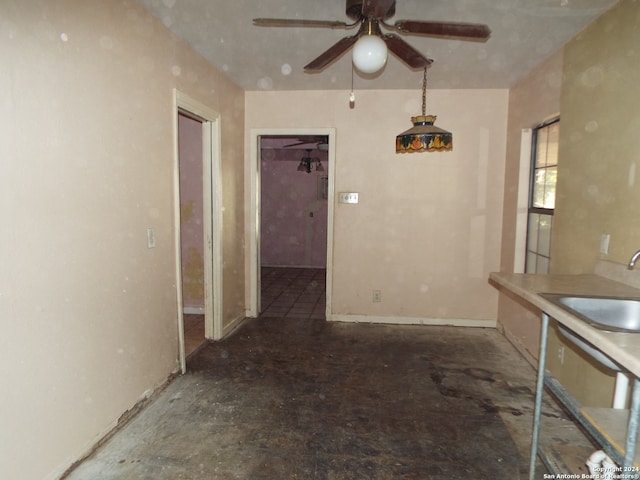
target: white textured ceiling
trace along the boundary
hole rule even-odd
[[[258,17],[351,21],[345,14],[345,0],[137,0],[148,10],[245,90],[303,90],[350,89],[352,80],[351,56],[349,52],[319,73],[305,73],[303,67],[344,36],[353,35],[355,30],[311,28],[283,28],[254,26],[251,19]],[[434,62],[429,70],[429,88],[509,88],[605,11],[615,4],[617,0],[396,0],[396,14],[388,23],[401,19],[480,23],[487,24],[493,33],[487,42],[472,42],[411,35],[402,35],[406,41]],[[374,78],[364,78],[355,73],[355,89],[411,89],[421,87],[422,72],[411,70],[390,54],[386,67]]]

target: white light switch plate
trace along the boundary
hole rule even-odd
[[[353,204],[357,204],[359,200],[359,194],[354,192],[340,192],[339,195],[339,203]]]

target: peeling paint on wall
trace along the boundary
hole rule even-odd
[[[194,209],[195,205],[193,200],[186,202],[180,204],[181,225],[183,226],[186,224],[190,223],[193,218],[194,214]]]
[[[204,300],[204,261],[201,252],[195,247],[189,247],[183,255],[186,259],[183,263],[183,289],[182,287],[184,301],[186,305],[196,304]]]

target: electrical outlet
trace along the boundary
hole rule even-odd
[[[153,228],[147,228],[147,246],[149,249],[157,247],[156,246],[156,241],[155,232]]]
[[[600,249],[600,253],[604,255],[608,255],[609,253],[610,234],[602,234],[601,236]]]
[[[564,358],[565,348],[566,347],[562,346],[558,348],[557,352],[557,356],[560,363],[562,366],[564,363]]]
[[[372,301],[377,303],[382,301],[381,296],[381,290],[373,290],[372,293]]]

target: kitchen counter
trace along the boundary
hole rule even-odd
[[[542,311],[540,347],[532,439],[531,459],[537,459],[539,434],[541,423],[541,408],[545,385],[571,414],[624,472],[632,473],[624,478],[640,478],[640,458],[636,448],[640,415],[640,333],[608,332],[591,326],[567,311],[542,297],[539,293],[552,293],[556,294],[640,298],[640,290],[597,275],[547,275],[491,273],[490,282],[499,289],[519,297]],[[604,353],[634,376],[630,410],[616,409],[597,409],[582,407],[568,391],[552,376],[545,369],[545,362],[548,334],[549,318],[553,318]],[[554,473],[565,473],[561,460],[542,449],[539,455],[549,470]],[[529,472],[529,480],[535,479],[536,462],[531,460]]]
[[[595,328],[556,305],[540,296],[539,293],[554,293],[584,295],[640,298],[640,290],[618,282],[596,275],[546,275],[497,273],[490,273],[490,282],[500,290],[511,292],[537,307],[596,347],[635,376],[640,378],[640,333],[629,333],[609,332]]]

